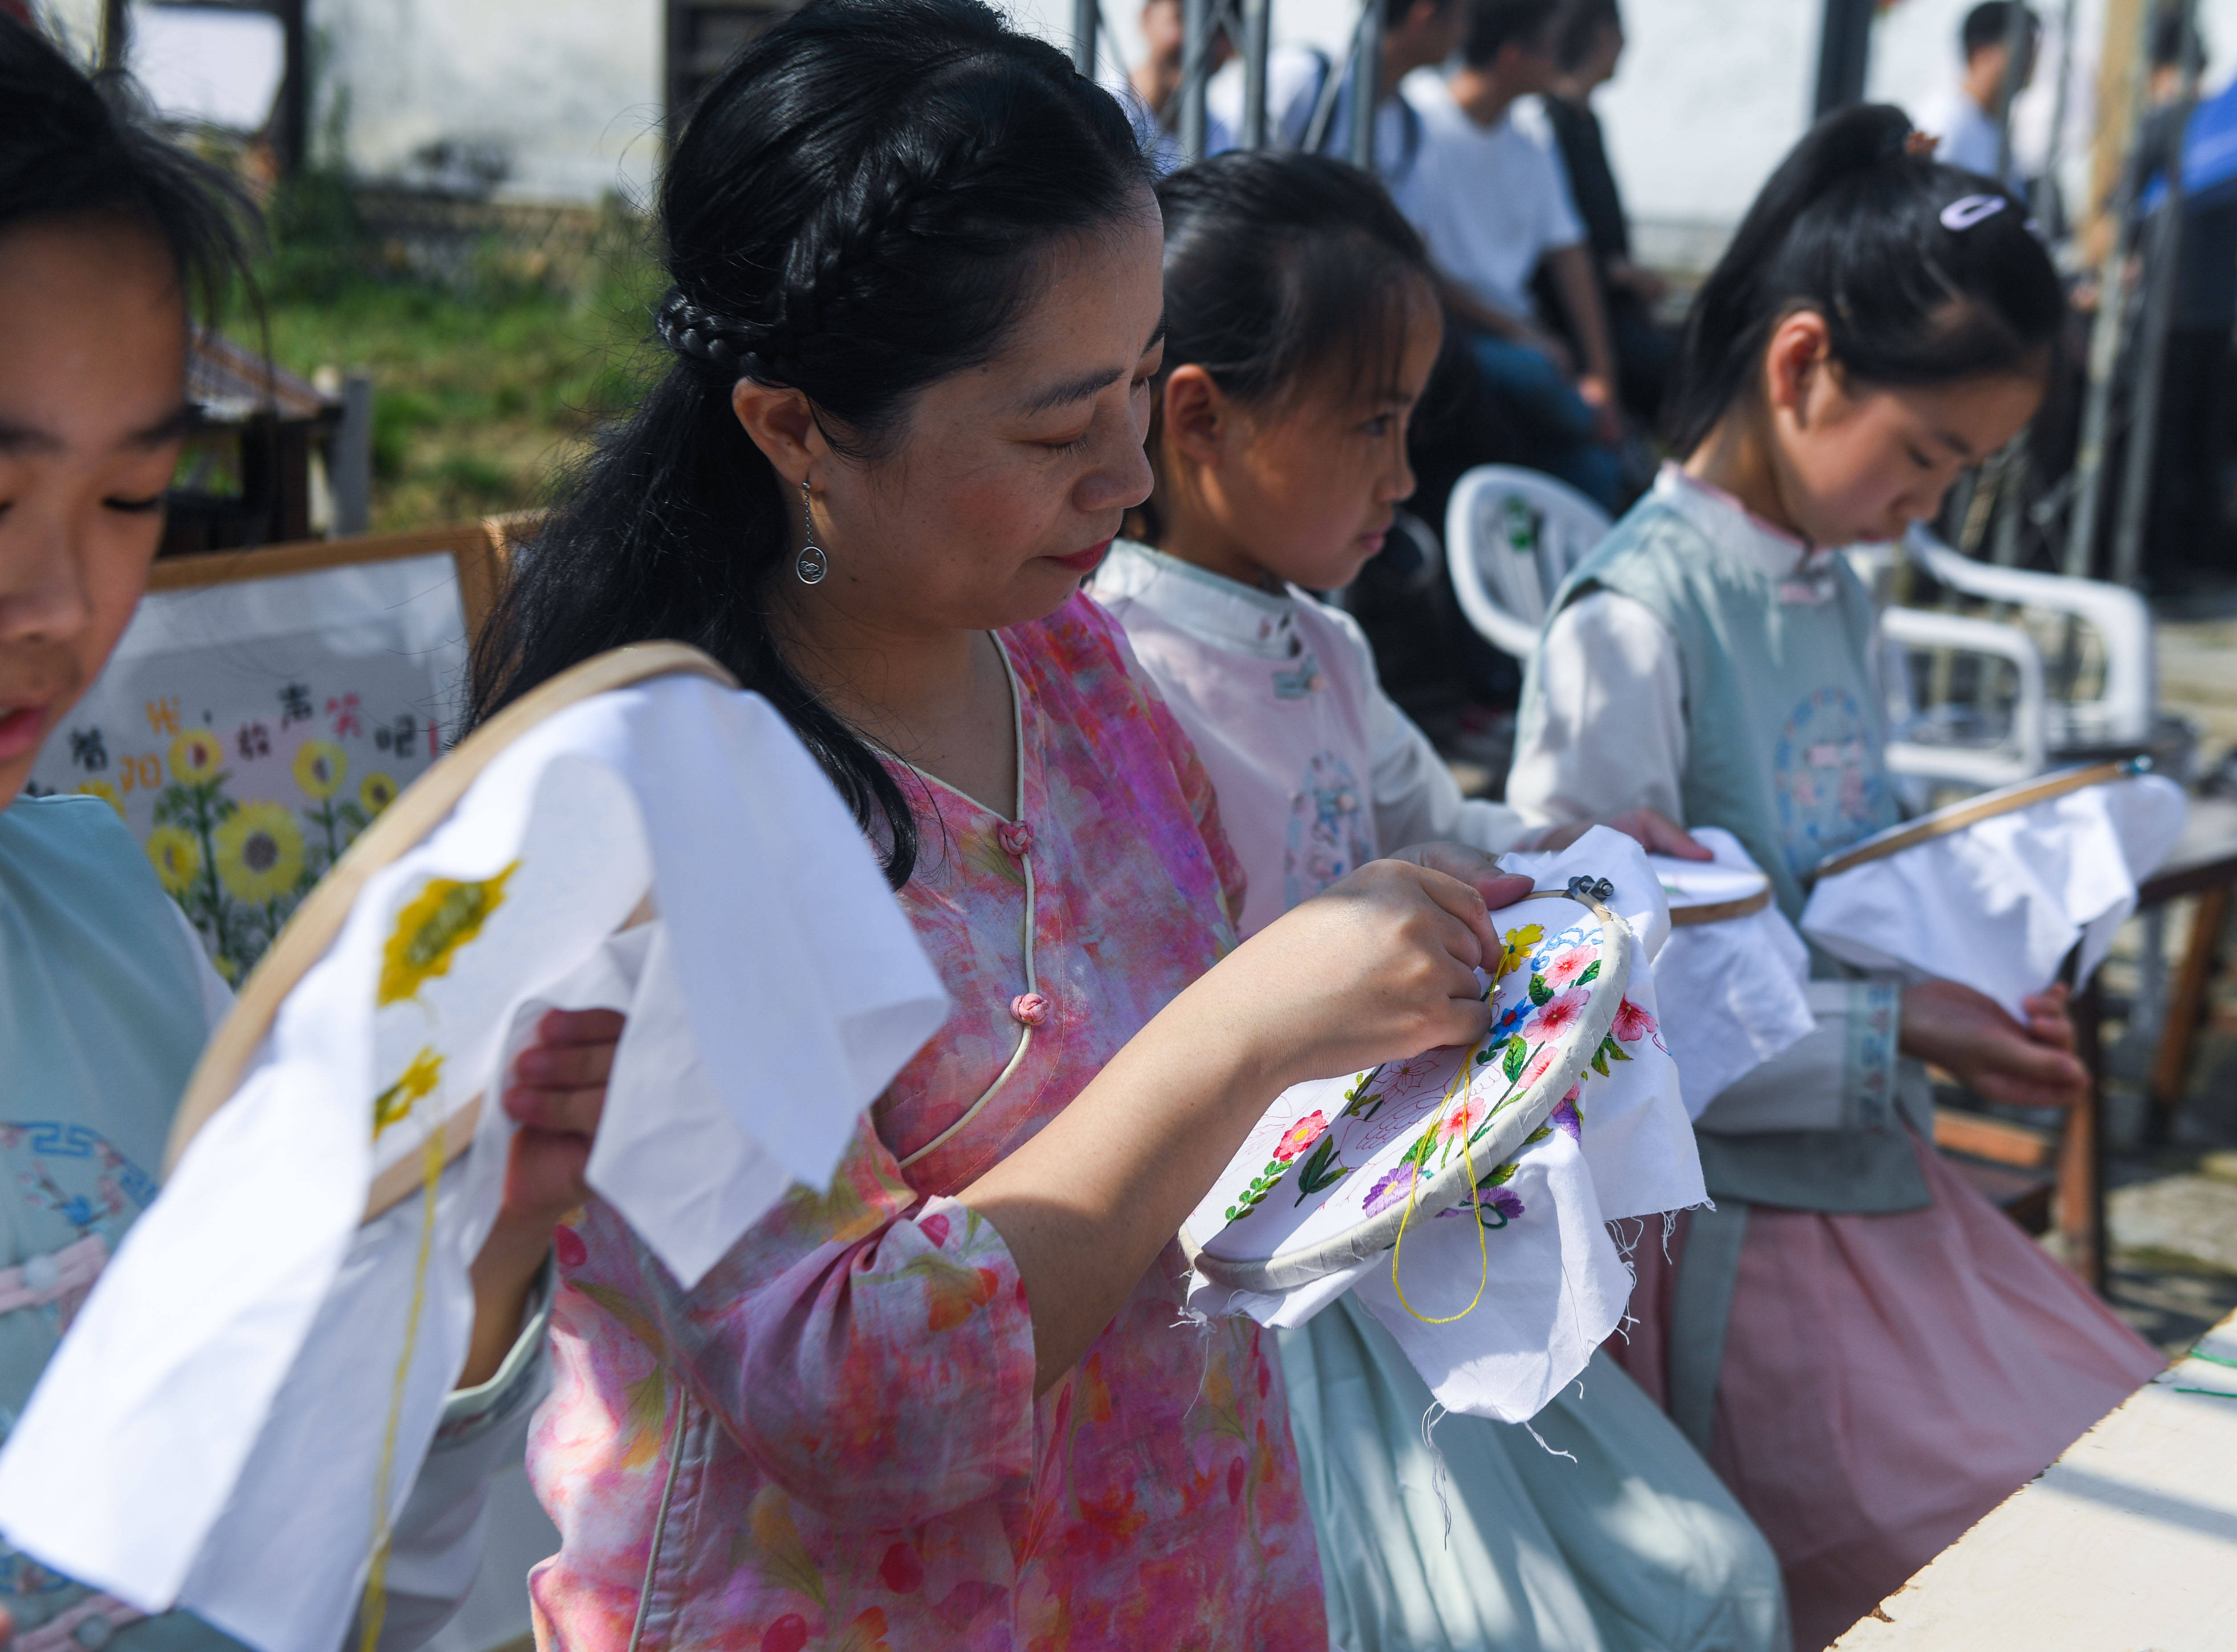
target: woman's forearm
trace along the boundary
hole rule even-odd
[[[1034,1335],[1036,1395],[1048,1388],[1086,1353],[1285,1083],[1245,1053],[1246,1043],[1201,995],[1183,994],[1130,1042],[1059,1116],[958,1195],[999,1231],[1024,1282]]]

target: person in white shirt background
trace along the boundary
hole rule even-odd
[[[1534,99],[1554,87],[1561,70],[1553,43],[1559,0],[1468,0],[1459,67],[1448,81],[1409,87],[1424,126],[1421,155],[1395,192],[1398,205],[1423,236],[1440,275],[1441,298],[1479,378],[1493,398],[1512,412],[1534,451],[1522,457],[1616,510],[1624,503],[1623,423],[1617,402],[1616,366],[1592,257],[1560,161]],[[1541,265],[1550,277],[1580,347],[1574,354],[1535,315],[1530,286]]]
[[[1958,89],[1927,126],[1940,138],[1935,157],[1944,164],[1996,178],[2006,102],[2009,37],[2015,10],[2022,13],[2026,56],[2008,85],[2009,95],[2015,98],[2031,83],[2042,36],[2039,19],[2016,0],[1983,0],[1965,16],[1959,37],[1965,67]],[[2004,155],[2002,181],[2023,192],[2023,181],[2015,158]]]
[[[1139,17],[1145,49],[1143,57],[1123,79],[1103,82],[1125,111],[1143,149],[1159,175],[1175,169],[1183,161],[1178,133],[1178,95],[1187,73],[1185,27],[1182,0],[1146,0]],[[1232,123],[1207,102],[1206,154],[1220,153],[1235,147],[1240,128],[1239,104]],[[1213,34],[1204,75],[1215,76],[1233,55],[1233,44],[1224,29]]]
[[[1382,26],[1373,168],[1389,188],[1397,189],[1417,160],[1423,137],[1421,115],[1398,89],[1409,74],[1442,64],[1457,49],[1466,17],[1465,0],[1382,0]],[[1270,145],[1282,149],[1307,148],[1343,160],[1349,158],[1354,69],[1315,46],[1283,46],[1270,53],[1268,66],[1268,134]],[[1243,82],[1239,73],[1229,73],[1213,82],[1209,94],[1210,115],[1226,132],[1239,133],[1242,128]]]

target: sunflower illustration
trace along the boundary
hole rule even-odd
[[[475,938],[492,913],[503,903],[506,883],[520,864],[517,859],[487,879],[469,881],[432,878],[400,912],[385,951],[375,1003],[380,1006],[414,997],[428,979],[447,974],[457,951]]]
[[[300,789],[313,800],[323,801],[333,796],[346,778],[348,764],[344,749],[333,741],[324,740],[307,740],[298,751],[294,762],[294,775]]]
[[[374,1098],[373,1110],[374,1141],[391,1126],[408,1117],[415,1103],[434,1091],[439,1083],[444,1057],[429,1046],[424,1047],[412,1059],[401,1076]]]
[[[369,816],[379,816],[398,795],[399,787],[393,778],[383,772],[376,771],[366,776],[359,790],[360,801]]]
[[[115,787],[108,780],[94,779],[81,783],[76,789],[79,793],[100,798],[110,805],[122,818],[125,813],[124,806]]]
[[[262,904],[294,892],[304,867],[303,837],[292,812],[274,801],[254,801],[241,805],[215,829],[214,851],[219,875],[231,893],[241,901]]]
[[[175,896],[187,893],[202,868],[202,856],[200,845],[191,833],[173,826],[158,826],[149,833],[144,848],[165,890]]]
[[[168,754],[175,778],[192,785],[214,779],[223,758],[223,747],[215,734],[207,729],[190,729],[173,740]]]

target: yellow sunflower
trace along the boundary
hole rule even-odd
[[[294,775],[299,786],[307,795],[317,801],[328,800],[340,788],[347,773],[347,759],[343,748],[332,740],[314,740],[306,742],[299,750],[294,762]]]
[[[385,950],[376,1001],[380,1006],[414,997],[428,978],[446,975],[456,953],[478,936],[485,921],[504,901],[506,883],[521,863],[516,859],[490,879],[472,882],[433,878],[401,911]]]
[[[376,1141],[387,1128],[408,1117],[415,1103],[432,1092],[439,1084],[444,1058],[430,1046],[422,1048],[397,1082],[373,1098],[373,1135]]]
[[[105,780],[92,779],[81,783],[76,788],[78,793],[97,797],[109,803],[122,818],[126,812],[115,787]]]
[[[293,812],[274,801],[255,801],[241,805],[217,828],[214,842],[219,875],[235,898],[261,905],[294,892],[304,866],[304,844]]]
[[[153,828],[143,846],[164,888],[174,896],[184,893],[191,886],[203,866],[201,846],[193,835],[176,826],[162,826]]]
[[[360,800],[368,815],[376,816],[384,811],[398,794],[399,788],[393,778],[383,772],[377,771],[368,774],[361,783],[359,793]]]
[[[173,775],[183,782],[199,783],[214,778],[223,759],[223,746],[213,731],[206,729],[189,729],[175,739],[168,752]]]

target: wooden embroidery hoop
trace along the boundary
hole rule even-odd
[[[1965,829],[1974,825],[2080,790],[2150,772],[2151,760],[2148,756],[2082,766],[1991,791],[1880,833],[1821,861],[1803,880],[1808,885]]]
[[[1669,908],[1669,920],[1673,930],[1731,920],[1752,915],[1765,909],[1772,900],[1772,889],[1767,875],[1754,892],[1719,902],[1683,905],[1672,904]]]
[[[1537,892],[1523,899],[1573,899],[1593,912],[1601,925],[1600,973],[1588,988],[1587,1006],[1567,1035],[1554,1062],[1533,1086],[1493,1117],[1488,1134],[1471,1154],[1421,1177],[1412,1200],[1401,1201],[1328,1239],[1259,1259],[1225,1258],[1208,1252],[1184,1222],[1177,1237],[1189,1264],[1204,1280],[1231,1290],[1276,1294],[1299,1288],[1391,1251],[1409,1220],[1451,1206],[1471,1192],[1472,1171],[1487,1172],[1511,1159],[1579,1081],[1613,1025],[1628,983],[1634,936],[1626,919],[1605,904],[1614,893],[1607,880],[1577,876],[1564,889]],[[1419,1129],[1434,1129],[1433,1116],[1424,1116]],[[1473,1049],[1462,1057],[1464,1067],[1473,1064]]]
[[[741,685],[728,669],[698,648],[670,640],[628,645],[592,657],[546,681],[475,730],[406,788],[349,847],[294,912],[248,977],[234,1006],[204,1049],[174,1121],[162,1168],[168,1179],[189,1143],[234,1092],[287,995],[332,946],[368,879],[421,843],[446,819],[476,779],[507,747],[547,719],[592,696],[662,676],[692,675],[735,690]],[[414,1155],[374,1176],[363,1219],[367,1222],[412,1194],[420,1184],[424,1170]],[[446,1131],[445,1156],[454,1160],[470,1147],[484,1096],[477,1095],[451,1116]]]

